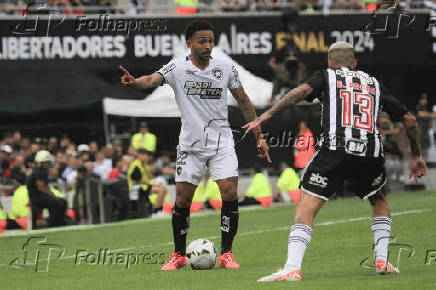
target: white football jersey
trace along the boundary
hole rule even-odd
[[[223,149],[230,146],[234,146],[232,131],[228,122],[227,89],[238,89],[241,85],[237,70],[230,61],[223,59],[219,59],[211,58],[208,67],[202,70],[195,66],[188,57],[174,59],[160,69],[158,72],[164,79],[163,83],[167,83],[173,88],[178,106],[181,113],[181,121],[182,125],[179,140],[179,150],[187,151],[210,152],[217,152],[218,149]]]

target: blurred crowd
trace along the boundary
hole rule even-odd
[[[373,11],[378,8],[399,7],[403,9],[415,9],[426,8],[433,9],[436,0],[399,0],[383,1],[383,7],[376,7],[382,1],[372,0],[163,0],[57,0],[0,0],[0,14],[22,14],[31,11],[30,13],[57,13],[61,12],[67,14],[147,14],[160,13],[193,14],[207,12],[246,12],[279,11],[285,9],[292,9],[309,12],[314,11],[322,11],[326,12],[331,9],[342,10],[362,10]]]

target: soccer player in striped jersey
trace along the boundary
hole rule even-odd
[[[228,122],[227,89],[231,92],[246,120],[253,121],[256,117],[256,112],[239,79],[238,73],[234,65],[228,60],[224,59],[212,58],[211,53],[214,46],[214,36],[213,29],[209,22],[202,20],[197,20],[189,23],[185,30],[186,42],[192,53],[186,57],[174,59],[155,73],[135,79],[128,71],[120,67],[125,72],[120,81],[123,85],[141,89],[156,87],[165,84],[169,84],[175,92],[175,98],[181,113],[181,121],[182,125],[179,138],[176,167],[176,199],[172,217],[173,235],[175,246],[175,250],[161,270],[176,270],[182,268],[186,265],[186,239],[190,222],[190,207],[195,190],[203,175],[206,167],[213,179],[218,184],[222,198],[221,223],[221,232],[222,242],[219,263],[222,268],[239,268],[232,251],[233,239],[237,232],[239,216],[237,194],[238,172],[238,162],[234,147],[232,131]],[[257,139],[258,156],[265,158],[270,162],[267,143],[262,137],[259,126],[253,131]]]
[[[376,123],[380,110],[386,111],[393,121],[400,121],[404,124],[410,143],[411,154],[410,175],[416,182],[419,177],[429,174],[422,158],[419,135],[419,130],[415,117],[402,106],[377,79],[362,71],[356,70],[357,63],[352,46],[344,42],[338,42],[331,45],[328,52],[328,69],[315,72],[305,83],[287,93],[280,101],[254,121],[244,126],[248,132],[270,119],[272,115],[284,107],[295,104],[305,99],[311,101],[318,97],[322,106],[322,129],[320,149],[312,158],[304,171],[300,187],[302,191],[301,201],[296,210],[294,224],[291,229],[288,242],[288,256],[284,268],[273,274],[259,279],[258,282],[281,281],[301,281],[301,267],[305,251],[311,239],[314,218],[324,202],[342,186],[345,179],[353,179],[356,183],[356,194],[363,199],[368,199],[372,207],[373,217],[371,225],[374,237],[375,250],[374,257],[377,273],[400,273],[388,262],[388,245],[392,222],[386,197],[381,190],[386,181],[383,149]]]

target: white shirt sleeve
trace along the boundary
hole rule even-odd
[[[157,71],[163,77],[163,81],[162,85],[164,84],[168,84],[172,87],[175,82],[175,76],[176,60],[173,59],[167,64]]]
[[[235,66],[233,64],[232,67],[232,72],[230,72],[229,77],[228,83],[228,87],[229,89],[234,90],[240,87],[241,86],[241,82],[240,81],[238,72]]]

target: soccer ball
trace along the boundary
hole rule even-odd
[[[202,270],[209,269],[213,268],[216,262],[218,255],[217,249],[213,242],[205,239],[198,239],[189,244],[186,251],[187,262],[191,265],[192,269],[197,270]]]

